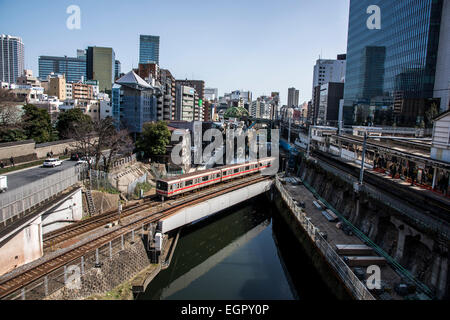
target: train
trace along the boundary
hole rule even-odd
[[[274,157],[269,157],[238,164],[234,164],[201,171],[164,179],[158,179],[156,183],[156,193],[163,198],[173,198],[185,193],[194,191],[198,189],[217,184],[230,180],[258,173],[267,168],[271,167],[278,159]]]

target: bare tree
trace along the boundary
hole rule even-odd
[[[101,161],[99,160],[103,159],[103,166],[105,171],[109,171],[112,161],[118,154],[130,152],[133,150],[133,143],[127,130],[117,131],[114,125],[113,119],[109,117],[101,120],[87,123],[74,123],[69,130],[69,137],[75,140],[74,147],[89,157],[93,157],[95,161],[92,169],[99,170]],[[92,167],[92,163],[88,163],[90,170]]]

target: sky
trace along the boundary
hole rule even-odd
[[[112,47],[122,65],[122,72],[126,73],[138,65],[139,53],[139,34],[160,35],[160,67],[169,69],[176,79],[189,79],[204,80],[207,87],[219,88],[219,95],[236,90],[251,90],[254,98],[261,95],[270,95],[271,91],[280,92],[281,103],[286,105],[288,87],[294,87],[300,90],[300,103],[311,99],[313,67],[319,57],[333,59],[339,54],[346,52],[349,9],[349,0],[155,0],[41,0],[37,1],[21,0],[0,0],[0,34],[7,34],[21,37],[25,45],[25,68],[33,70],[33,75],[38,75],[38,59],[39,55],[76,56],[76,50],[94,46]],[[69,30],[65,24],[70,15],[66,11],[70,5],[78,5],[81,11],[81,30]]]

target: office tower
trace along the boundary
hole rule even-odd
[[[336,126],[338,120],[339,108],[340,100],[343,99],[344,83],[338,83],[330,82],[320,86],[319,103],[319,107],[318,107],[316,123],[322,125],[327,125]]]
[[[39,56],[38,60],[39,70],[39,79],[46,80],[50,74],[64,74],[67,82],[76,82],[81,80],[86,77],[86,58],[83,54],[84,50],[77,50],[77,58],[64,56],[65,57],[49,56]]]
[[[140,63],[138,67],[135,71],[140,77],[152,85],[152,81],[158,81],[160,78],[160,68],[158,64],[154,63]]]
[[[0,37],[0,82],[15,83],[18,77],[22,75],[25,69],[24,64],[24,45],[21,38],[13,36],[1,34]]]
[[[290,107],[298,107],[299,103],[299,90],[297,90],[294,88],[289,88],[288,91],[288,102],[287,106]]]
[[[115,72],[115,53],[112,48],[104,47],[88,47],[87,51],[86,68],[86,74],[88,80],[95,80],[99,81],[99,90],[102,92],[111,91],[114,80]]]
[[[133,71],[130,71],[115,82],[112,89],[112,111],[114,120],[119,128],[126,128],[131,133],[141,133],[144,123],[157,120],[157,101],[155,95],[155,89],[141,78]]]
[[[150,63],[155,63],[159,65],[159,52],[160,38],[159,36],[145,35],[140,35],[140,42],[139,59],[139,63],[145,64]]]
[[[444,15],[448,18],[448,3],[444,13],[442,0],[425,0],[383,1],[351,0],[347,50],[347,66],[344,90],[344,124],[368,124],[414,126],[430,122],[426,115],[433,105],[439,106],[441,99],[434,99],[436,67],[438,52],[444,57],[450,53],[442,48],[448,48],[448,33],[443,43],[440,39],[441,22]],[[372,5],[376,5],[380,8],[381,28],[370,28],[368,9]],[[448,72],[443,86],[448,89]]]
[[[312,100],[312,104],[310,109],[308,109],[308,120],[314,124],[317,117],[318,113],[320,94],[320,89],[322,85],[330,82],[334,82],[336,83],[345,81],[346,70],[347,66],[346,58],[346,54],[341,54],[337,56],[337,59],[318,59],[314,67],[313,74],[313,83]]]

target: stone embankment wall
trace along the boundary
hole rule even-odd
[[[140,238],[137,238],[135,243],[129,245],[110,259],[101,260],[103,263],[100,268],[92,268],[85,273],[81,278],[81,287],[77,289],[69,289],[67,286],[45,298],[49,300],[73,300],[84,299],[96,294],[102,294],[111,290],[122,283],[132,278],[142,270],[150,265],[150,261],[147,254],[144,243]]]
[[[416,225],[403,214],[382,202],[374,199],[362,192],[357,197],[353,190],[353,185],[326,170],[319,165],[312,162],[302,161],[300,172],[300,176],[312,186],[318,193],[355,226],[412,274],[417,279],[429,287],[439,299],[449,299],[448,271],[449,267],[449,241],[422,226]]]

